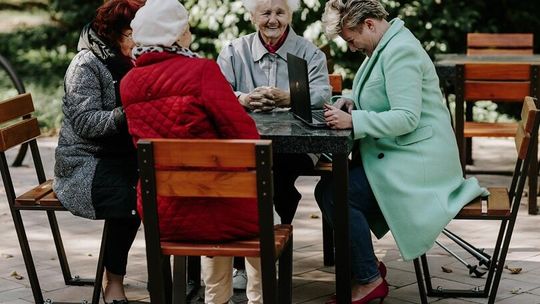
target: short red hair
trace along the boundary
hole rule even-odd
[[[110,46],[118,47],[123,30],[130,29],[130,24],[138,9],[144,5],[145,1],[143,0],[108,0],[96,10],[96,16],[93,23],[93,28],[102,39]]]

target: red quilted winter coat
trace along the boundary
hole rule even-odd
[[[230,85],[225,79],[216,63],[208,59],[192,58],[172,53],[148,53],[139,57],[134,68],[123,78],[120,88],[122,101],[127,118],[130,133],[135,143],[141,138],[206,138],[257,139],[259,136],[254,122],[246,113],[235,97]],[[158,212],[161,240],[209,241],[228,240],[255,236],[258,231],[257,203],[253,199],[175,198],[158,197]],[[138,211],[142,215],[140,191],[138,188]]]

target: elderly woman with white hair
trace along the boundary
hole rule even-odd
[[[310,95],[312,107],[321,108],[331,95],[325,54],[309,41],[296,34],[291,25],[293,12],[299,8],[301,0],[243,0],[245,8],[249,11],[251,20],[258,31],[241,37],[225,45],[218,57],[217,62],[226,78],[231,85],[239,102],[248,110],[261,111],[270,111],[277,107],[290,107],[290,101],[287,62],[287,52],[307,60]],[[287,154],[281,153],[273,155],[274,191],[274,206],[283,224],[290,224],[294,217],[301,195],[294,184],[301,172],[309,170],[313,168],[318,159],[318,155],[312,154]],[[243,289],[245,274],[242,270],[241,260],[235,260],[235,267],[241,270],[235,272],[234,284],[236,288]]]
[[[423,254],[432,247],[438,235],[463,206],[477,196],[487,194],[474,178],[464,179],[448,111],[443,102],[434,65],[420,43],[398,18],[386,21],[388,14],[378,0],[329,0],[326,5],[322,23],[329,38],[339,35],[346,41],[351,51],[360,51],[366,56],[354,79],[351,97],[338,99],[333,105],[325,105],[325,115],[328,125],[335,129],[352,128],[354,141],[349,176],[348,196],[350,213],[352,292],[353,304],[367,303],[375,299],[384,299],[388,294],[388,286],[384,278],[386,272],[382,264],[378,265],[371,240],[371,231],[379,238],[391,231],[404,260],[411,260]],[[317,201],[326,219],[331,223],[339,219],[334,218],[334,211],[332,179],[320,180],[315,192]],[[326,303],[337,303],[335,298]]]
[[[217,62],[226,78],[231,85],[239,102],[246,108],[250,110],[269,111],[277,107],[290,107],[290,101],[287,63],[287,53],[291,53],[306,60],[308,65],[309,86],[312,106],[319,108],[329,99],[331,94],[325,54],[313,44],[295,33],[291,26],[293,12],[299,8],[300,0],[243,0],[244,5],[249,12],[257,31],[234,40],[223,48],[218,58]],[[275,194],[274,199],[276,211],[281,218],[281,222],[287,224],[291,223],[301,196],[294,186],[294,182],[302,170],[312,168],[316,160],[316,155],[296,154],[275,154],[274,159],[274,184]]]

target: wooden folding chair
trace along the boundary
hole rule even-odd
[[[489,188],[490,196],[486,198],[477,198],[462,208],[455,218],[461,220],[497,220],[501,221],[498,235],[490,261],[485,285],[483,289],[455,290],[440,287],[433,289],[426,254],[414,260],[414,265],[422,303],[427,303],[426,292],[427,288],[427,296],[434,297],[489,297],[488,303],[494,303],[505,262],[522,196],[529,167],[535,159],[536,148],[538,137],[538,130],[540,122],[540,112],[532,97],[525,97],[521,115],[522,119],[516,129],[515,140],[518,157],[515,167],[513,177],[509,188]]]
[[[66,209],[61,205],[52,189],[52,180],[47,180],[44,171],[36,139],[40,134],[37,118],[30,116],[35,111],[30,93],[25,93],[4,101],[0,102],[0,169],[7,198],[24,260],[35,303],[44,303],[43,296],[33,260],[30,246],[27,237],[23,220],[21,216],[21,210],[46,212],[51,229],[65,284],[78,286],[87,285],[94,285],[92,304],[98,304],[100,295],[103,272],[103,254],[106,235],[104,230],[95,280],[89,280],[81,279],[77,276],[73,277],[68,263],[55,213],[55,211],[66,211]],[[36,173],[38,184],[20,196],[16,195],[10,170],[6,157],[5,151],[24,143],[29,144]]]
[[[267,140],[221,140],[143,139],[138,142],[139,165],[140,171],[150,295],[151,303],[171,303],[171,289],[173,303],[185,303],[186,280],[185,257],[190,256],[223,256],[260,257],[261,263],[263,300],[265,304],[291,303],[292,289],[292,225],[273,225],[273,210],[272,153],[271,142]],[[215,243],[167,242],[160,241],[159,222],[156,203],[157,195],[171,197],[257,198],[258,202],[260,236],[255,239],[231,242]],[[170,255],[174,256],[173,275],[171,279]],[[279,280],[276,281],[276,260],[279,260]]]
[[[533,33],[467,33],[467,55],[488,55],[492,56],[507,55],[533,55]]]

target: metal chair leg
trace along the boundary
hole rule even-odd
[[[279,271],[278,292],[279,296],[278,303],[283,304],[292,304],[292,261],[293,257],[292,246],[292,235],[287,246],[283,251],[281,256],[279,260]]]
[[[428,303],[427,298],[424,281],[423,280],[422,276],[422,272],[418,258],[417,258],[413,260],[416,275],[418,288],[419,288],[419,293],[421,301],[422,304],[426,304]]]
[[[186,256],[174,256],[173,261],[173,298],[172,302],[175,304],[187,304],[186,297],[187,286],[186,267]]]

